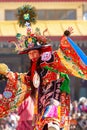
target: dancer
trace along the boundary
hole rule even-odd
[[[69,121],[70,99],[70,91],[69,82],[70,82],[69,78],[67,74],[71,75],[87,80],[87,58],[83,52],[80,49],[69,37],[73,30],[70,27],[69,29],[65,31],[60,43],[59,49],[55,51],[53,51],[51,46],[52,45],[48,44],[48,39],[44,36],[34,33],[32,33],[30,25],[28,23],[28,19],[27,22],[27,36],[26,36],[19,34],[17,35],[18,43],[17,45],[15,42],[16,48],[19,54],[27,54],[29,58],[31,61],[31,65],[28,72],[26,73],[17,73],[11,72],[8,68],[8,66],[4,64],[0,64],[0,74],[1,74],[5,75],[8,79],[7,85],[2,96],[3,101],[1,101],[0,109],[2,110],[2,113],[0,113],[0,117],[2,117],[7,114],[8,114],[9,110],[13,109],[18,106],[30,95],[34,102],[34,113],[33,118],[34,130],[48,130],[52,129],[57,130],[61,128],[62,129],[67,126],[67,123],[69,126]],[[25,13],[25,15],[23,13],[23,17],[24,16],[29,15]],[[2,107],[2,104],[4,104],[4,107]],[[8,106],[5,105],[8,104]]]

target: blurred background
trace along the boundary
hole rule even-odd
[[[0,0],[0,63],[3,62],[7,64],[12,71],[16,72],[25,72],[28,70],[29,62],[28,57],[25,55],[20,55],[16,54],[14,47],[14,45],[8,42],[15,40],[15,37],[17,33],[26,34],[26,28],[19,27],[18,23],[17,22],[16,11],[18,7],[28,4],[36,7],[38,16],[36,24],[32,26],[33,30],[33,32],[36,31],[40,31],[42,35],[45,29],[49,30],[44,34],[51,39],[51,43],[53,47],[53,51],[54,50],[58,49],[58,46],[60,42],[60,39],[63,34],[64,30],[65,30],[69,27],[73,27],[74,31],[74,32],[71,37],[85,53],[87,56],[87,0]],[[83,107],[79,107],[85,103],[86,109],[85,108],[84,112],[87,113],[87,81],[74,77],[70,77],[71,81],[70,85],[71,89],[71,103],[72,101],[71,108],[71,115],[75,118],[76,118],[76,114],[79,113],[78,115],[82,115],[79,112],[83,112],[82,108]],[[5,124],[5,126],[8,119],[9,117],[9,122],[7,123],[9,127],[7,128],[6,126],[6,130],[14,129],[16,128],[18,118],[16,112],[15,110],[15,112],[11,114],[6,118],[2,120],[0,120],[1,124]],[[4,125],[0,125],[0,130],[5,130]],[[86,118],[86,129],[87,127],[87,116]],[[15,113],[15,120],[13,114],[14,116]],[[17,122],[13,122],[13,121],[13,120]],[[70,129],[74,129],[73,127]],[[81,128],[83,129],[85,130],[85,128]],[[84,116],[81,117],[84,118]],[[80,130],[80,128],[77,129]]]

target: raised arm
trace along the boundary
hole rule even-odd
[[[55,52],[57,56],[58,60],[57,70],[58,69],[60,71],[74,76],[87,80],[87,57],[84,53],[78,46],[77,44],[73,42],[71,38],[69,37],[73,30],[74,29],[70,28],[69,29],[65,31],[63,37],[61,39],[60,46],[59,44],[59,49]]]
[[[4,77],[5,75],[7,79],[7,83],[2,95],[2,97],[0,99],[0,111],[3,111],[1,112],[0,113],[0,118],[4,117],[5,116],[11,111],[14,109],[15,109],[27,98],[30,94],[31,90],[29,82],[27,84],[26,75],[27,77],[26,73],[16,73],[15,71],[15,73],[9,70],[7,65],[6,64],[2,64],[1,62],[0,67],[0,74],[4,75]],[[1,85],[0,88],[1,90]],[[29,81],[29,78],[28,79]]]

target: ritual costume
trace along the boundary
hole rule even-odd
[[[15,72],[15,73],[9,70],[8,66],[2,63],[0,65],[0,74],[1,74],[5,75],[8,79],[7,81],[7,85],[4,91],[0,100],[0,117],[4,117],[6,115],[11,111],[19,106],[29,95],[34,97],[35,98],[34,107],[34,116],[33,118],[34,130],[45,130],[49,129],[53,127],[56,130],[58,130],[58,128],[63,128],[67,125],[69,125],[70,100],[70,80],[68,76],[69,75],[71,75],[87,80],[87,57],[82,51],[69,37],[70,33],[68,30],[65,31],[63,36],[62,36],[58,50],[54,51],[53,52],[52,48],[50,44],[48,44],[48,39],[44,36],[35,33],[31,33],[31,28],[28,24],[27,32],[27,36],[21,35],[22,34],[17,34],[17,36],[18,44],[16,44],[16,48],[17,48],[19,54],[27,54],[29,51],[34,50],[39,50],[40,54],[40,57],[37,62],[32,62],[31,60],[31,65],[29,70],[25,73],[21,73]],[[28,17],[28,12],[27,14],[25,13]]]

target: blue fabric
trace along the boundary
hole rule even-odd
[[[87,57],[83,51],[79,48],[77,44],[73,43],[75,42],[70,39],[72,38],[67,37],[67,39],[70,44],[76,52],[86,66],[87,64]]]

